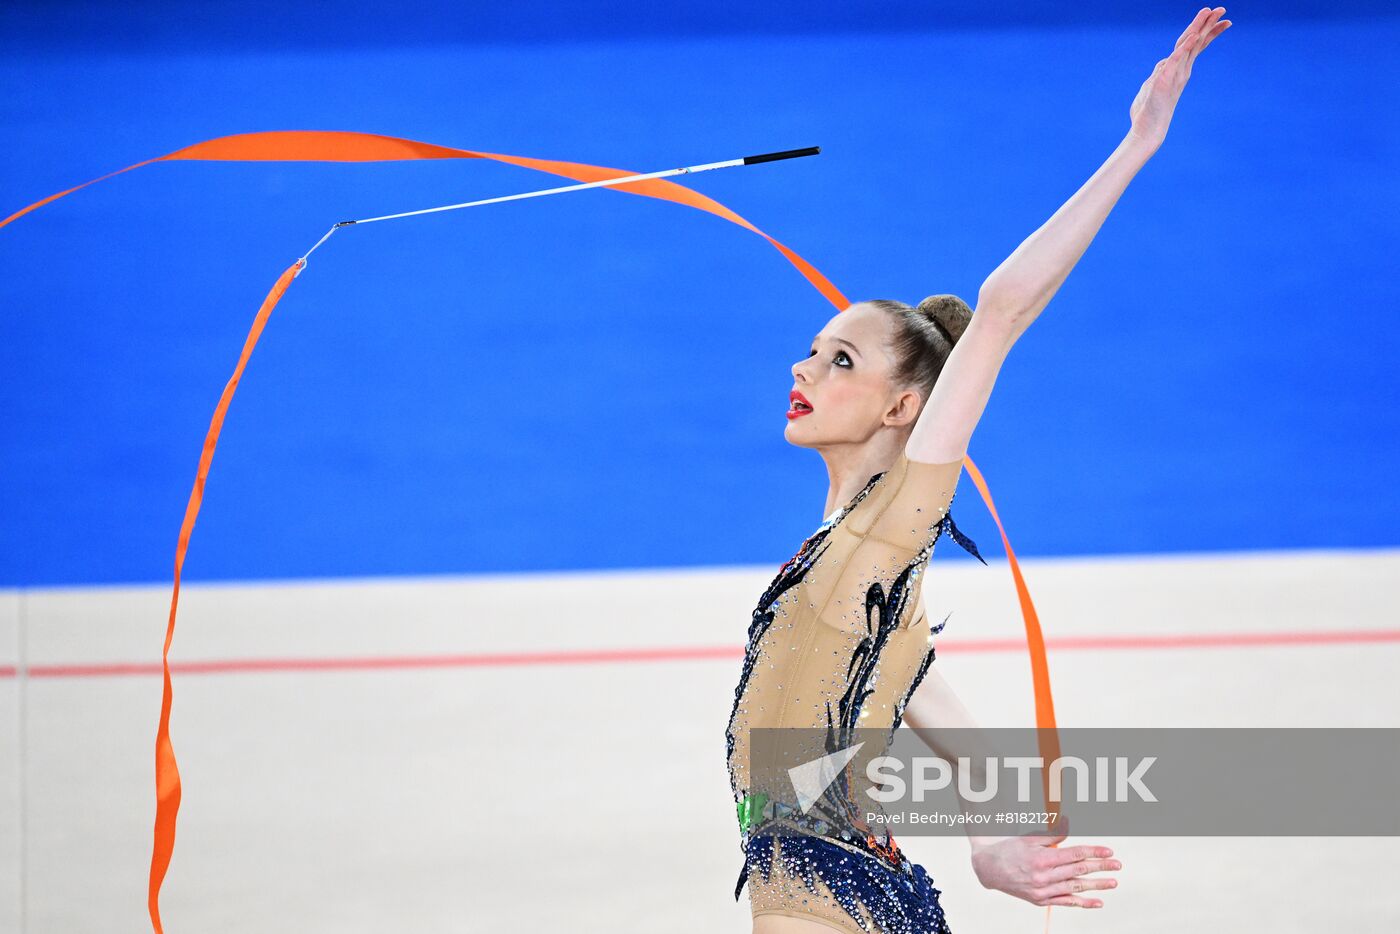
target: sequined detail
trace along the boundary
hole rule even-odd
[[[912,464],[901,454],[892,470],[873,475],[861,491],[815,530],[775,575],[752,613],[741,671],[726,732],[727,761],[745,859],[735,890],[736,901],[748,883],[755,916],[765,911],[818,916],[856,932],[946,932],[938,895],[924,869],[910,862],[888,833],[850,833],[853,800],[839,779],[807,814],[750,789],[750,731],[756,727],[825,728],[828,751],[847,747],[854,730],[880,727],[891,741],[908,702],[935,658],[934,639],[948,620],[930,628],[925,618],[919,584],[937,540],[945,534],[982,561],[975,544],[953,524],[950,508],[961,464]],[[774,820],[786,826],[776,834]]]
[[[822,523],[815,532],[804,541],[795,555],[782,565],[764,593],[752,614],[747,636],[745,656],[738,684],[735,689],[729,729],[726,733],[727,749],[726,757],[730,767],[731,787],[738,785],[733,770],[735,736],[732,727],[757,659],[761,640],[776,616],[771,607],[786,591],[798,584],[822,554],[825,538],[832,528],[865,498],[882,475],[877,474],[872,476],[863,489],[835,515]]]
[[[937,889],[923,867],[904,859],[904,869],[894,870],[874,858],[847,849],[828,839],[810,836],[777,836],[762,834],[751,838],[746,864],[754,915],[772,911],[814,915],[854,931],[888,934],[950,934]]]
[[[941,531],[946,532],[958,545],[971,554],[981,563],[985,566],[987,562],[980,554],[974,541],[961,532],[956,526],[949,511],[943,517]]]

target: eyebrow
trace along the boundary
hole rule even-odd
[[[847,340],[837,337],[832,337],[828,339],[845,345],[851,348],[851,350],[858,356],[862,355],[856,346]],[[815,343],[815,337],[813,341]]]

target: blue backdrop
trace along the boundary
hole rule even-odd
[[[218,135],[278,129],[352,130],[642,171],[817,144],[822,156],[688,179],[807,257],[854,299],[956,292],[972,301],[983,278],[1092,174],[1128,129],[1128,103],[1198,8],[1187,4],[1046,3],[958,4],[400,4],[395,15],[345,4],[212,3],[103,10],[76,3],[9,3],[0,14],[0,215],[105,172]],[[763,240],[704,213],[604,190],[343,230],[318,252],[277,309],[231,406],[186,567],[187,579],[252,579],[781,562],[821,518],[827,479],[819,456],[783,442],[789,371],[833,309]],[[1069,280],[1009,358],[973,447],[1020,552],[1032,555],[1397,545],[1400,541],[1396,246],[1400,18],[1389,3],[1229,5],[1234,26],[1199,59],[1165,145],[1134,181]],[[81,191],[0,230],[0,586],[166,581],[205,429],[258,305],[279,273],[337,221],[556,185],[553,177],[473,160],[395,164],[157,163]],[[954,513],[988,551],[997,550],[990,520],[965,480]]]

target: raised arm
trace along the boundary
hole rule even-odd
[[[1162,144],[1173,112],[1197,55],[1230,25],[1222,8],[1202,9],[1179,38],[1170,56],[1158,62],[1130,107],[1131,129],[1115,150],[1081,188],[989,275],[979,290],[973,318],[953,348],[904,449],[909,460],[939,464],[963,459],[971,436],[988,402],[997,374],[1012,345],[1044,309],[1087,248],[1131,180]]]

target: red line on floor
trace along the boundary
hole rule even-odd
[[[633,649],[580,650],[372,657],[230,659],[171,663],[173,675],[306,671],[388,670],[700,660],[738,658],[743,650],[738,645]],[[1400,630],[1358,630],[1333,632],[1282,632],[1167,635],[1054,637],[1046,640],[1047,648],[1054,651],[1257,647],[1400,642]],[[130,675],[160,675],[160,663],[37,664],[28,667],[25,673],[30,678],[98,677]],[[975,640],[947,640],[937,643],[939,653],[966,653],[1026,652],[1025,642],[1017,638]],[[0,666],[0,678],[18,677],[17,668]]]

